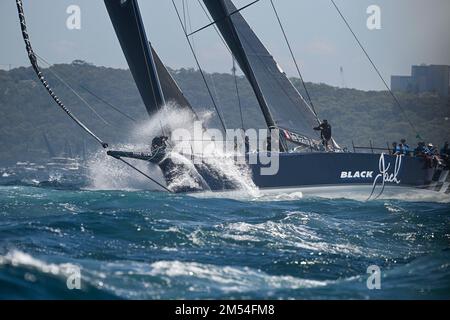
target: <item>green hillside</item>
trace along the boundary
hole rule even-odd
[[[26,160],[38,161],[49,156],[43,135],[46,134],[57,153],[61,153],[69,148],[75,153],[80,152],[84,140],[91,151],[97,147],[53,102],[36,78],[31,68],[19,68],[9,71],[0,71],[0,164]],[[125,142],[135,124],[79,87],[83,86],[110,102],[135,119],[146,119],[145,109],[129,71],[95,66],[85,63],[58,64],[45,72],[50,83],[67,106],[101,137],[112,143]],[[322,84],[307,84],[316,109],[321,118],[327,118],[332,124],[335,138],[341,145],[351,146],[352,140],[359,145],[368,145],[371,139],[375,145],[385,146],[387,141],[398,140],[405,136],[412,146],[416,141],[414,132],[387,92],[341,89]],[[417,128],[424,140],[440,145],[450,138],[450,101],[431,94],[421,95],[399,94],[398,97],[411,120]],[[228,127],[240,128],[240,117],[234,79],[232,75],[215,73],[206,75]],[[213,110],[211,102],[199,73],[191,69],[173,70],[173,75],[192,105],[207,110]],[[248,83],[243,77],[239,77],[238,84],[246,127],[261,126],[263,119],[255,98]],[[75,94],[57,80],[50,71],[62,76],[83,98],[87,100],[107,123],[97,116],[77,98]],[[299,79],[292,79],[294,84],[302,91]]]

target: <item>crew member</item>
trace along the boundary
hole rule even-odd
[[[426,148],[425,151],[426,154],[430,156],[432,156],[436,153],[436,149],[432,143],[429,143]]]
[[[393,142],[392,145],[392,151],[391,153],[392,155],[396,155],[397,149],[397,142]]]
[[[332,137],[332,130],[331,126],[328,122],[327,120],[323,120],[323,121],[318,127],[314,127],[313,129],[321,132],[321,138],[324,146],[327,151],[329,151],[330,150],[329,145],[330,142]]]
[[[250,152],[250,141],[248,136],[246,134],[245,136],[245,141],[244,139],[245,148],[245,152],[246,154]]]
[[[408,144],[406,144],[406,140],[405,139],[401,139],[401,143],[396,147],[398,148],[396,154],[408,156],[410,153],[410,148]]]
[[[429,168],[432,168],[436,166],[438,162],[438,160],[436,156],[437,155],[437,151],[435,147],[434,147],[432,143],[430,143],[425,147],[424,151],[425,155],[426,166]]]
[[[425,142],[419,142],[417,147],[414,151],[414,156],[419,157],[424,157],[426,154],[425,150],[426,152]]]
[[[155,136],[157,137],[153,138],[151,146],[151,151],[153,155],[157,154],[158,153],[164,153],[164,152],[167,147],[168,136]]]

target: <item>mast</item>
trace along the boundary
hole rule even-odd
[[[285,139],[300,145],[311,146],[318,144],[318,134],[313,129],[317,124],[317,118],[312,109],[293,85],[275,60],[253,31],[231,0],[203,0],[215,23],[232,53],[252,87],[269,128],[279,128],[282,132],[281,141]]]
[[[276,127],[275,123],[263,94],[259,86],[250,64],[241,43],[240,44],[238,33],[231,19],[230,14],[223,0],[203,0],[208,10],[211,14],[225,40],[230,48],[235,58],[238,62],[242,70],[248,79],[263,113],[267,126],[271,129]]]

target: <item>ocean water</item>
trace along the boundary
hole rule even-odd
[[[274,197],[244,193],[238,197],[209,194],[200,196],[168,194],[141,190],[103,190],[89,187],[85,176],[74,168],[54,174],[34,164],[22,164],[0,170],[0,299],[450,299],[450,203],[444,202],[381,200],[367,202],[348,199],[303,197],[301,193],[285,194]],[[380,289],[369,290],[367,268],[374,265],[380,268]]]

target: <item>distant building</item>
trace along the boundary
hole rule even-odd
[[[391,79],[391,90],[397,92],[411,92],[412,90],[412,77],[410,76],[392,76]]]
[[[391,90],[394,91],[401,92],[418,93],[429,92],[436,93],[444,97],[449,97],[450,87],[450,66],[444,65],[422,65],[418,66],[412,66],[411,76],[391,76]]]

